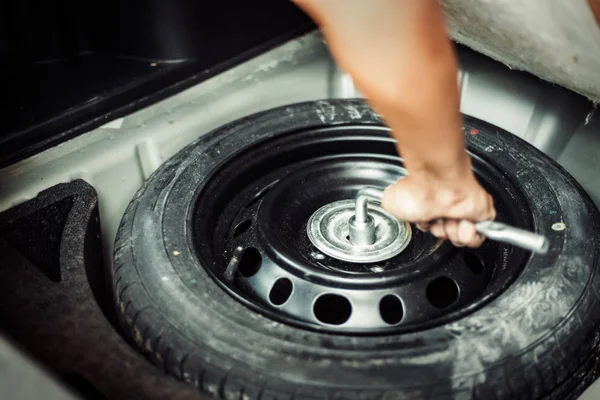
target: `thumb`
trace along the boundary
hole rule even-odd
[[[399,219],[411,222],[424,220],[420,214],[422,215],[423,205],[418,202],[414,192],[415,188],[411,188],[410,182],[405,177],[394,184],[387,187],[384,191],[382,202],[382,206],[385,210]]]

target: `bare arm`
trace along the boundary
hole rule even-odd
[[[492,199],[477,182],[471,169],[471,160],[466,152],[459,109],[458,70],[456,56],[446,33],[442,13],[436,0],[293,0],[315,20],[320,27],[338,64],[353,77],[355,83],[376,111],[382,115],[398,144],[398,149],[410,174],[386,189],[382,206],[399,218],[409,221],[441,238],[448,238],[456,245],[479,246],[484,239],[476,233],[473,221],[492,219],[495,215]]]
[[[295,0],[320,26],[333,54],[340,66],[352,76],[357,86],[373,106],[385,119],[399,145],[408,170],[413,175],[427,174],[440,178],[462,178],[470,172],[470,163],[465,151],[459,111],[459,96],[457,84],[457,64],[455,55],[446,34],[442,15],[436,0]]]

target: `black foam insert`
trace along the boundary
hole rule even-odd
[[[36,198],[0,214],[0,251],[2,255],[0,267],[0,330],[75,392],[87,399],[199,399],[204,398],[195,388],[178,381],[162,372],[131,347],[113,326],[114,316],[110,292],[106,284],[107,273],[103,264],[97,194],[93,188],[82,180],[69,183],[57,185],[41,193]]]

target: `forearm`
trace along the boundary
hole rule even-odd
[[[352,76],[357,86],[375,109],[383,116],[391,130],[410,173],[415,175],[426,174],[445,178],[450,177],[463,178],[465,173],[470,173],[470,161],[465,152],[459,111],[459,96],[457,84],[457,64],[454,52],[446,34],[442,15],[436,0],[294,0],[299,5],[305,9],[320,26],[333,55],[340,66]]]

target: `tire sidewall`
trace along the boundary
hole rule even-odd
[[[131,224],[131,250],[139,278],[152,302],[184,338],[204,350],[204,361],[228,366],[243,365],[258,372],[273,371],[273,359],[280,359],[275,375],[298,380],[297,371],[302,371],[302,380],[325,384],[331,381],[331,371],[335,370],[336,383],[367,387],[388,384],[411,386],[417,381],[466,376],[483,372],[495,364],[535,348],[542,358],[545,345],[550,352],[549,335],[569,334],[566,319],[588,294],[588,286],[598,287],[596,270],[598,217],[595,207],[571,177],[548,157],[518,138],[500,129],[470,118],[465,118],[465,136],[469,149],[477,156],[484,158],[506,173],[528,199],[536,231],[547,236],[551,244],[548,254],[532,256],[522,273],[504,293],[484,307],[452,323],[415,333],[377,337],[326,334],[299,329],[265,318],[242,305],[223,291],[203,268],[194,250],[191,218],[197,196],[215,170],[241,150],[272,137],[304,129],[347,124],[382,125],[379,116],[358,99],[297,104],[268,111],[233,122],[199,139],[159,169],[140,192]],[[429,365],[429,377],[421,377],[413,372]],[[562,222],[567,228],[559,232],[551,229],[556,222]],[[216,359],[220,353],[229,356]],[[363,379],[368,370],[370,379]]]

